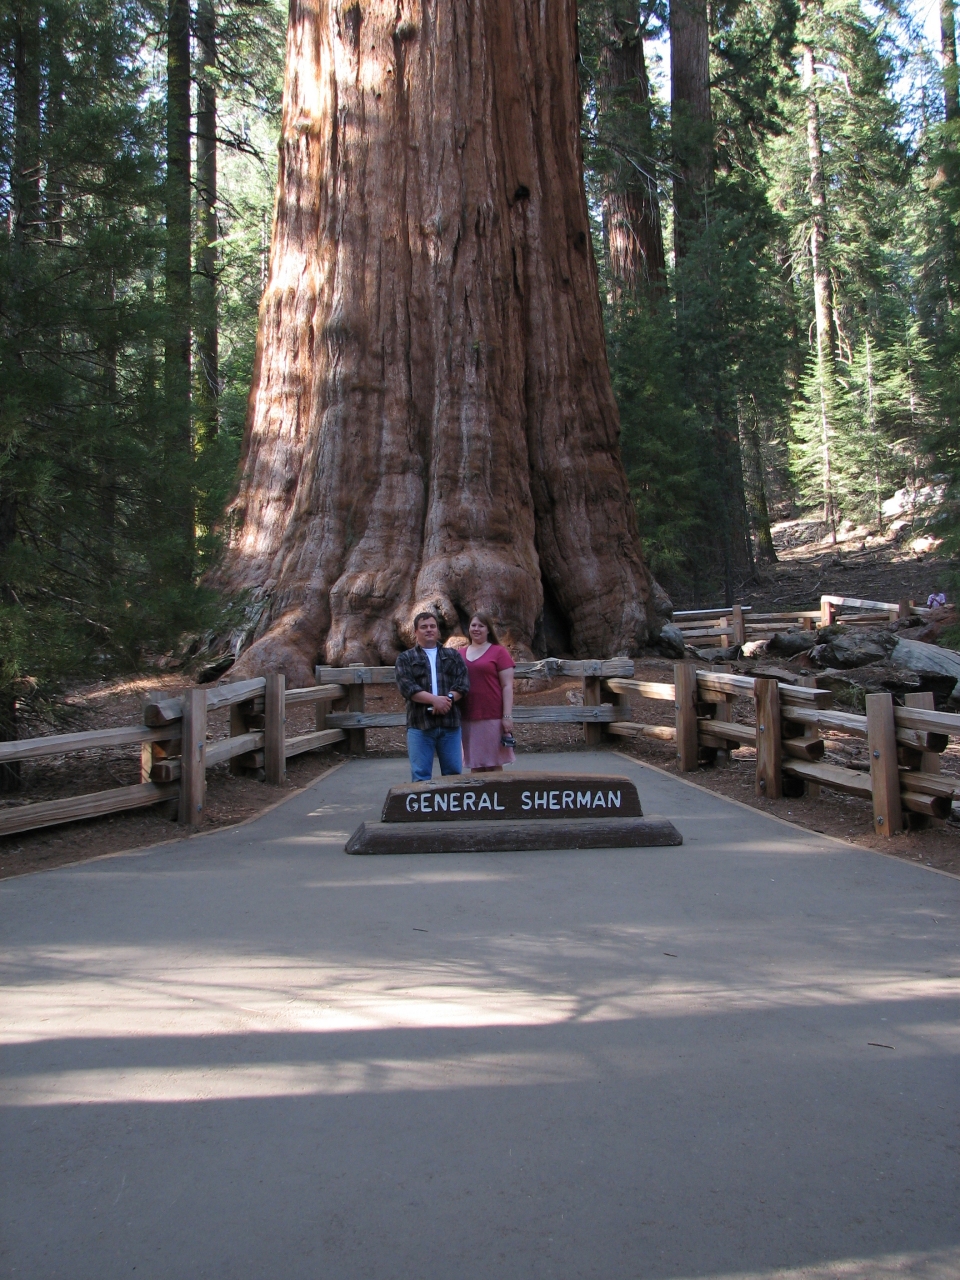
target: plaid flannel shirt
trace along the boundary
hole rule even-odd
[[[397,687],[407,701],[407,727],[423,730],[434,728],[459,728],[461,721],[458,704],[454,702],[449,712],[444,715],[433,713],[426,704],[412,701],[413,696],[420,691],[433,693],[430,663],[423,649],[417,646],[398,655],[395,665]],[[457,649],[437,647],[437,695],[444,696],[457,692],[462,699],[469,690],[469,676],[463,659]]]

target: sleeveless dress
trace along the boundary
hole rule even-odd
[[[466,768],[485,768],[512,763],[516,760],[513,749],[501,745],[503,704],[499,673],[516,665],[504,646],[492,644],[477,660],[472,661],[463,653],[470,679],[470,690],[462,704],[461,727],[464,764]]]

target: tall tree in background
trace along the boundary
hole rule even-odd
[[[832,542],[836,542],[836,513],[833,488],[833,440],[837,385],[836,356],[836,327],[832,278],[829,257],[829,232],[824,173],[823,145],[813,42],[817,5],[810,0],[804,0],[801,11],[803,23],[801,89],[806,104],[806,134],[810,215],[809,250],[813,287],[816,334],[816,406],[820,422],[822,464],[823,518],[830,531]]]
[[[651,92],[644,51],[644,30],[640,24],[637,5],[608,0],[603,8],[598,83],[598,117],[603,123],[598,145],[615,141],[610,169],[605,178],[603,198],[604,247],[612,284],[633,294],[644,292],[658,298],[666,292],[666,271],[657,176],[658,166],[651,119]]]
[[[190,491],[189,468],[193,445],[191,401],[191,364],[192,194],[191,171],[191,59],[190,36],[191,18],[189,0],[167,0],[166,166],[165,195],[166,234],[165,279],[166,334],[164,356],[165,399],[175,496],[171,505],[184,537],[184,575],[191,575],[194,510]]]
[[[459,629],[477,607],[490,610],[516,645],[592,653],[634,652],[659,626],[657,593],[643,561],[618,449],[618,417],[608,372],[580,151],[576,10],[571,0],[541,6],[532,0],[492,8],[457,0],[430,14],[380,1],[361,8],[294,3],[291,9],[277,214],[242,480],[225,584],[252,590],[262,610],[258,637],[236,670],[279,669],[307,683],[319,654],[329,663],[388,660],[409,641],[414,611],[428,604]]]
[[[196,295],[199,411],[208,435],[215,437],[218,430],[218,403],[220,392],[219,351],[218,252],[219,231],[217,203],[218,173],[217,132],[217,17],[212,0],[199,0],[196,17],[199,70],[197,81],[196,141],[197,190],[197,258]]]
[[[670,0],[671,127],[674,167],[674,243],[677,260],[684,258],[697,227],[705,222],[707,198],[714,178],[714,141],[710,86],[710,44],[707,0]]]

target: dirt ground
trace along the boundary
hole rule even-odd
[[[836,546],[822,535],[823,529],[814,522],[797,520],[776,524],[772,530],[779,563],[760,568],[755,578],[738,585],[735,601],[758,610],[780,611],[818,607],[820,594],[835,594],[895,603],[907,597],[922,605],[932,591],[948,591],[951,578],[960,573],[960,565],[923,550],[928,539],[874,533],[864,528],[841,527]],[[672,597],[676,609],[704,608],[725,603],[721,598],[697,599],[682,588],[674,588]]]
[[[745,584],[739,600],[770,610],[815,606],[822,592],[898,602],[905,595],[924,602],[929,591],[943,587],[958,567],[890,539],[875,539],[863,531],[848,530],[838,547],[811,540],[811,529],[797,522],[776,527],[780,563],[763,571],[756,582]],[[927,830],[904,832],[886,840],[875,835],[868,801],[824,790],[818,798],[766,800],[754,794],[755,752],[741,747],[725,762],[685,776],[687,780],[812,830],[960,875],[960,824],[950,821]],[[185,837],[191,834],[170,818],[167,805],[0,838],[0,878]],[[24,804],[139,782],[139,747],[77,753],[23,764],[23,789],[0,804]],[[340,747],[291,759],[283,788],[231,775],[226,764],[210,768],[204,831],[250,819],[296,790],[309,785],[344,757]],[[175,690],[187,683],[182,676],[166,674],[95,682],[74,689],[62,699],[58,726],[25,726],[24,736],[139,723],[143,696],[150,691]],[[582,749],[584,731],[577,725],[517,725],[518,763],[536,767],[528,754]],[[579,680],[518,683],[517,705],[580,701]],[[619,737],[609,747],[674,773],[676,767],[673,745]],[[865,743],[839,736],[827,739],[827,762],[868,768]],[[382,729],[367,732],[368,756],[405,755],[403,729]],[[642,723],[672,723],[671,704],[636,699],[630,717]],[[370,686],[367,691],[368,711],[402,710],[402,701],[393,686]],[[638,678],[672,681],[672,662],[650,656],[637,661]],[[314,728],[312,706],[290,708],[287,731],[290,737]],[[960,743],[953,743],[942,758],[942,772],[960,777]],[[228,712],[213,713],[209,733],[213,740],[228,735]],[[751,722],[753,701],[744,698],[734,704],[734,718]],[[677,608],[692,604],[677,598]]]

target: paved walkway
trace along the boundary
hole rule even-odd
[[[959,1076],[960,881],[800,831],[610,754],[525,758],[524,765],[633,774],[647,813],[671,818],[686,838],[682,849],[356,859],[342,854],[343,841],[362,818],[376,817],[387,785],[405,778],[403,761],[352,762],[250,825],[181,843],[7,881],[0,885],[3,1086],[0,1137],[0,1276],[145,1280],[483,1280],[506,1278],[895,1277],[954,1280],[960,1275]]]

